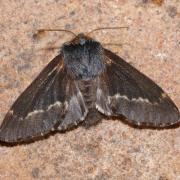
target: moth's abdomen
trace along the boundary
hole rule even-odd
[[[84,101],[86,105],[86,107],[90,110],[94,108],[95,108],[96,97],[97,87],[96,81],[93,79],[94,80],[79,81],[79,87],[84,99]]]
[[[87,109],[88,109],[88,113],[82,125],[87,128],[91,127],[91,126],[95,125],[103,119],[102,115],[98,110],[96,106],[97,98],[97,91],[98,87],[97,78],[94,79],[85,81],[79,81],[78,85],[83,97],[84,101],[85,104]]]

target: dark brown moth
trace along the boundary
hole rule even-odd
[[[47,134],[52,131],[65,131],[79,125],[89,127],[96,124],[101,120],[103,115],[107,117],[125,117],[132,124],[139,126],[143,125],[147,127],[165,127],[173,125],[180,122],[180,113],[177,107],[163,90],[151,80],[115,54],[107,49],[103,48],[101,44],[93,39],[83,34],[79,34],[70,42],[63,44],[60,52],[44,69],[32,83],[19,97],[11,107],[0,127],[0,140],[4,142],[23,142]]]

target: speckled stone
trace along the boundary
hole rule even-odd
[[[44,34],[40,39],[36,40],[32,37],[38,28],[62,28],[70,30],[76,33],[83,32],[87,32],[98,27],[125,26],[129,26],[129,30],[124,29],[103,31],[92,34],[93,37],[102,42],[105,46],[118,54],[154,80],[167,92],[180,109],[180,53],[179,49],[180,25],[179,21],[180,17],[180,4],[178,0],[166,0],[161,3],[155,3],[159,1],[129,0],[130,1],[122,0],[100,1],[92,0],[87,1],[79,0],[75,1],[69,0],[30,0],[26,1],[22,0],[17,1],[1,0],[0,5],[0,122],[2,122],[4,115],[21,92],[26,88],[49,61],[56,55],[59,50],[42,50],[45,48],[55,46],[60,48],[61,44],[71,39],[70,35],[58,32]],[[0,179],[6,180],[19,179],[27,180],[25,179],[82,180],[112,180],[180,180],[180,128],[174,129],[159,130],[143,129],[135,129],[119,121],[106,120],[96,126],[89,129],[78,128],[72,131],[62,134],[55,134],[43,140],[28,144],[11,147],[0,145]],[[108,43],[119,43],[124,46],[107,46]]]

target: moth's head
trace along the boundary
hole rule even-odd
[[[101,73],[104,69],[104,63],[103,48],[100,43],[82,33],[80,33],[73,39],[69,42],[65,43],[62,47],[61,52],[63,56],[64,63],[68,73],[72,78],[79,79],[90,79],[95,77]]]

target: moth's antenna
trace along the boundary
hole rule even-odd
[[[123,27],[103,27],[97,28],[92,30],[85,35],[89,36],[87,35],[91,34],[96,31],[108,29],[129,29],[129,27],[125,26],[121,26]]]
[[[41,34],[42,34],[47,31],[58,31],[65,32],[71,34],[75,37],[77,36],[75,33],[69,30],[61,29],[38,29],[36,33],[33,35],[36,37]]]
[[[115,46],[122,47],[123,45],[132,46],[128,43],[122,43],[124,44],[118,43],[102,43],[103,46]]]

